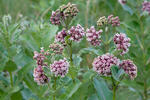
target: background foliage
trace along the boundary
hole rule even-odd
[[[86,28],[96,24],[97,19],[101,16],[107,16],[113,14],[120,17],[121,22],[121,26],[117,28],[117,32],[124,32],[130,37],[132,41],[129,54],[126,56],[134,61],[138,68],[138,76],[134,81],[127,78],[121,82],[120,87],[117,91],[117,100],[150,100],[150,80],[149,76],[150,66],[150,34],[150,26],[149,28],[150,17],[148,14],[141,11],[142,5],[143,0],[128,0],[128,4],[124,6],[119,4],[117,0],[0,0],[0,100],[51,100],[52,97],[48,95],[55,92],[47,87],[49,86],[39,86],[34,82],[32,74],[33,74],[33,69],[35,66],[35,61],[33,61],[33,54],[34,50],[39,51],[40,47],[48,48],[49,44],[53,42],[55,34],[61,29],[57,26],[51,25],[49,19],[52,11],[57,9],[61,5],[70,2],[77,4],[80,11],[79,13],[73,22],[72,25],[79,23]],[[109,77],[107,82],[105,79],[98,76],[95,78],[92,77],[96,74],[92,70],[88,70],[93,66],[91,64],[95,56],[103,54],[101,47],[94,48],[89,46],[84,39],[80,44],[74,43],[73,46],[73,57],[74,63],[77,67],[82,66],[78,69],[71,69],[76,82],[74,84],[68,76],[64,78],[59,80],[62,85],[60,85],[55,93],[59,100],[111,100],[112,96],[112,93],[109,89]],[[11,19],[5,16],[9,14],[11,17]]]

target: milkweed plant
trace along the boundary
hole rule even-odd
[[[120,33],[116,31],[116,28],[119,27],[121,22],[118,16],[113,16],[115,15],[111,14],[107,16],[102,16],[96,21],[95,19],[96,26],[92,25],[88,28],[84,28],[80,23],[75,24],[77,25],[72,26],[72,22],[76,16],[80,13],[80,11],[77,7],[77,5],[75,4],[68,3],[67,5],[63,5],[59,7],[56,11],[52,11],[52,13],[50,17],[50,23],[59,26],[60,30],[57,34],[56,34],[54,43],[50,44],[49,48],[50,49],[46,50],[42,46],[40,52],[35,51],[34,53],[34,57],[33,57],[36,61],[37,64],[33,74],[34,78],[34,81],[39,85],[49,85],[50,90],[51,89],[55,91],[49,95],[53,95],[53,100],[57,100],[56,92],[58,88],[59,88],[61,84],[60,80],[65,78],[68,77],[73,83],[74,84],[78,81],[80,81],[80,78],[74,76],[74,72],[72,71],[77,71],[77,72],[76,76],[78,76],[80,69],[81,66],[75,66],[74,61],[73,55],[75,56],[79,54],[74,54],[73,49],[73,44],[75,43],[79,44],[84,40],[86,40],[89,47],[97,48],[98,49],[102,50],[103,53],[100,54],[95,57],[91,63],[91,67],[89,67],[87,71],[92,71],[92,77],[87,77],[90,78],[96,85],[99,80],[105,80],[106,82],[111,79],[111,84],[108,84],[108,89],[112,91],[112,100],[116,100],[116,92],[122,80],[126,78],[131,79],[133,82],[137,75],[137,67],[131,59],[126,57],[126,56],[130,50],[131,45],[131,40],[126,33]],[[143,7],[142,10],[145,11],[150,12],[150,3],[146,1],[146,2],[143,3]],[[126,3],[126,0],[119,0],[120,4],[123,5]]]

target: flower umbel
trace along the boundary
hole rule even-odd
[[[127,37],[126,34],[122,33],[118,34],[119,33],[115,34],[114,38],[114,42],[116,45],[117,50],[123,50],[121,51],[121,55],[122,55],[128,52],[130,50],[128,48],[130,47],[130,43],[128,42],[130,42],[130,38]]]
[[[67,5],[62,5],[60,8],[60,13],[61,11],[66,19],[69,17],[73,17],[72,18],[77,15],[78,11],[79,12],[75,4],[68,3]]]
[[[134,79],[137,75],[137,68],[135,64],[132,62],[134,61],[132,61],[128,59],[129,60],[124,60],[119,64],[120,68],[124,69],[125,73],[126,73],[131,77],[129,78]]]
[[[113,15],[109,15],[107,19],[108,19],[108,23],[112,25],[114,27],[120,26],[120,21],[118,16],[114,17]]]
[[[54,11],[52,11],[52,14],[50,18],[51,23],[56,25],[60,25],[61,24],[61,20],[65,19],[64,18],[63,13],[62,13],[58,10]]]
[[[91,45],[97,46],[100,45],[101,41],[100,40],[100,35],[103,31],[102,30],[96,31],[96,30],[93,25],[91,28],[86,30],[87,34],[86,32],[87,41],[89,41]]]
[[[58,33],[55,38],[56,43],[57,42],[59,42],[64,45],[65,45],[65,38],[67,35],[67,33],[65,29],[61,30],[63,31],[58,32]]]
[[[76,26],[72,26],[70,30],[69,29],[68,33],[70,36],[70,40],[77,41],[77,42],[81,41],[82,37],[85,35],[84,28],[79,24]]]
[[[48,83],[49,79],[44,73],[43,69],[41,65],[38,65],[38,67],[34,69],[34,74],[33,72],[34,80],[35,81],[36,81],[38,85],[42,85]]]
[[[44,49],[42,47],[40,53],[36,52],[38,51],[34,51],[34,53],[33,60],[34,58],[37,62],[37,65],[46,66],[47,66],[45,62],[44,64],[44,60],[47,58],[44,56],[48,54],[46,53],[44,53]]]
[[[107,19],[104,15],[102,18],[101,16],[97,22],[98,27],[99,26],[103,26],[103,25],[107,24]]]
[[[62,59],[58,61],[54,61],[54,63],[50,65],[51,72],[52,72],[56,75],[54,76],[59,76],[63,77],[68,73],[69,65],[69,64],[66,59]]]
[[[61,46],[61,45],[57,43],[52,43],[54,44],[50,44],[49,49],[50,47],[50,51],[52,51],[54,55],[57,54],[62,54],[63,50],[63,46]]]
[[[111,69],[112,65],[119,65],[120,60],[116,57],[111,54],[107,53],[108,54],[104,54],[100,56],[99,56],[96,58],[94,60],[92,64],[93,66],[93,70],[97,72],[98,74],[102,75],[107,76],[111,75]]]
[[[150,15],[150,2],[148,1],[144,1],[142,5],[142,7],[143,5],[142,10],[148,12]]]

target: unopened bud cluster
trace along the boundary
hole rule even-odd
[[[126,34],[122,33],[118,34],[119,33],[115,34],[114,38],[114,42],[116,46],[117,51],[118,50],[121,50],[121,55],[122,55],[128,52],[130,50],[128,48],[130,47],[130,43],[128,42],[130,42],[130,38],[127,37]]]
[[[108,19],[108,24],[110,24],[114,27],[117,26],[115,27],[120,26],[120,21],[118,16],[114,17],[113,15],[109,15],[107,19]]]
[[[34,54],[33,59],[35,59],[37,63],[37,66],[34,70],[34,74],[33,72],[34,79],[38,84],[39,85],[45,84],[49,81],[48,77],[44,74],[43,67],[43,66],[47,66],[47,63],[44,63],[45,58],[46,60],[46,55],[49,55],[49,53],[47,50],[45,53],[44,48],[41,48],[40,53],[39,53],[36,51],[34,51]]]
[[[53,11],[51,16],[50,19],[51,23],[57,25],[63,24],[61,23],[66,21],[65,20],[69,19],[67,18],[72,18],[77,15],[78,11],[79,12],[75,4],[67,3],[69,4],[60,6],[60,8],[55,11]]]
[[[120,63],[119,67],[120,65],[120,68],[124,69],[125,73],[126,73],[131,77],[129,78],[134,79],[137,75],[137,68],[135,64],[134,65],[133,61],[129,60],[124,60]]]
[[[142,7],[143,5],[142,10],[148,12],[150,15],[150,1],[144,1],[142,5]]]
[[[100,45],[101,41],[100,39],[100,35],[103,31],[102,30],[96,31],[95,27],[93,25],[91,28],[86,30],[86,35],[87,41],[89,41],[91,45],[96,46]]]
[[[107,23],[107,19],[104,15],[102,18],[101,16],[97,22],[97,25],[100,26],[106,25]]]
[[[52,55],[58,54],[62,54],[63,50],[63,46],[61,46],[61,45],[57,43],[52,43],[54,44],[50,44],[49,48],[51,49],[49,50],[53,52]]]
[[[77,42],[81,41],[81,40],[85,34],[84,29],[79,23],[77,26],[72,26],[70,30],[69,29],[68,33],[70,36],[70,40],[76,41]]]
[[[93,70],[97,72],[98,74],[102,75],[107,76],[111,75],[111,67],[114,65],[119,65],[120,60],[118,58],[111,54],[107,53],[108,54],[104,54],[100,56],[99,56],[96,58],[94,60],[92,64],[93,66]]]
[[[50,65],[51,72],[52,72],[56,75],[54,76],[59,76],[63,77],[68,73],[69,65],[69,64],[66,59],[62,59],[58,61],[54,61],[54,63]]]
[[[33,77],[34,75],[34,81],[37,82],[38,85],[42,85],[48,83],[49,79],[44,73],[43,68],[41,65],[38,65],[34,70]]]
[[[60,43],[65,45],[65,38],[67,35],[67,33],[65,29],[61,30],[63,31],[58,32],[58,33],[55,38],[56,43],[57,42],[61,42]]]
[[[65,18],[72,17],[72,18],[77,15],[79,11],[78,10],[75,4],[68,3],[67,5],[62,5],[60,8],[60,12],[62,12]]]

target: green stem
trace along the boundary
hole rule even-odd
[[[116,100],[116,86],[113,86],[113,100]]]
[[[13,87],[13,81],[12,72],[9,72],[10,76],[10,79],[11,87]]]
[[[72,55],[72,43],[69,44],[70,48],[70,65],[73,66],[73,62]]]
[[[56,90],[56,84],[57,78],[55,76],[54,83],[53,90],[54,88],[53,100],[56,100],[56,92],[55,94]]]
[[[112,82],[113,94],[113,100],[115,100],[116,96],[116,87],[117,87],[114,80],[112,76],[111,75]]]
[[[147,84],[145,79],[144,82],[144,97],[145,99],[143,100],[147,100],[148,96],[147,95]]]

